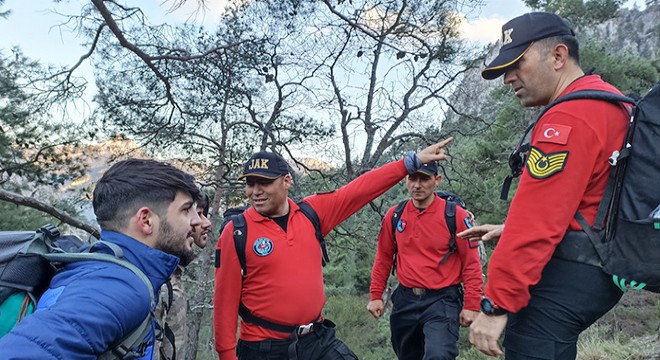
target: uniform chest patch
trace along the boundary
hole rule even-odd
[[[400,219],[397,224],[397,230],[400,234],[401,233],[405,230],[407,223],[405,220]]]
[[[530,153],[526,163],[526,166],[531,176],[537,179],[544,179],[562,171],[565,166],[569,152],[568,151],[556,152],[547,154],[535,147],[531,147]]]
[[[541,129],[541,132],[537,139],[540,142],[557,143],[555,144],[567,145],[568,137],[572,128],[568,126],[556,124],[544,124]]]
[[[253,247],[255,254],[262,257],[271,254],[273,250],[273,244],[271,240],[267,238],[259,238],[255,240]]]

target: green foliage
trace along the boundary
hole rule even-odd
[[[584,360],[610,360],[629,359],[639,354],[636,350],[636,346],[632,345],[625,337],[619,335],[612,337],[608,336],[608,329],[595,326],[593,326],[588,329],[580,336],[580,340],[578,344],[579,359]]]
[[[580,50],[581,64],[584,69],[595,68],[597,73],[602,75],[603,80],[611,83],[618,87],[624,94],[635,93],[642,95],[646,93],[652,86],[660,80],[660,69],[654,64],[652,60],[626,55],[612,54],[603,42],[591,41]]]
[[[11,56],[0,56],[0,185],[14,179],[21,183],[27,182],[57,187],[83,173],[84,165],[77,156],[71,153],[71,149],[78,144],[79,129],[74,130],[67,124],[49,121],[48,105],[43,103],[43,99],[27,90],[26,82],[32,77],[38,77],[42,71],[40,65],[25,58],[19,50],[14,50]]]
[[[0,230],[35,230],[48,223],[54,224],[58,224],[59,220],[51,217],[37,210],[30,208],[3,201],[0,201]]]
[[[378,360],[394,358],[394,354],[391,348],[389,328],[389,315],[387,314],[379,319],[374,319],[366,309],[366,305],[368,302],[368,297],[346,296],[329,296],[324,311],[324,316],[337,324],[337,336],[344,341],[359,358],[363,360]]]
[[[452,159],[449,167],[445,165],[447,185],[441,184],[442,188],[451,190],[461,195],[480,223],[499,223],[503,221],[508,209],[508,202],[500,200],[499,196],[503,181],[510,172],[508,165],[508,157],[519,141],[525,129],[533,120],[530,110],[524,109],[506,86],[496,87],[491,95],[492,101],[482,112],[484,122],[480,123],[470,118],[462,118],[447,125],[447,129],[455,130],[457,134],[451,149]],[[510,199],[514,193],[518,182],[514,181],[509,194]]]
[[[558,14],[563,17],[569,20],[572,24],[580,26],[601,23],[616,16],[616,13],[626,0],[589,0],[585,1],[581,0],[523,0],[526,5],[535,10],[541,10]]]

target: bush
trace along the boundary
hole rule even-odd
[[[346,343],[361,360],[375,360],[394,359],[395,357],[391,347],[389,325],[389,313],[378,319],[374,319],[370,313],[365,309],[368,302],[368,297],[348,296],[343,295],[341,296],[329,296],[324,311],[324,316],[337,324],[337,336]]]

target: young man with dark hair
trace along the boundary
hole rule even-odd
[[[12,331],[0,340],[0,359],[94,359],[118,343],[140,325],[154,309],[150,307],[152,297],[157,297],[156,293],[150,295],[146,285],[135,273],[120,265],[99,261],[83,261],[66,265],[52,280],[48,289],[39,300],[36,311],[22,320]],[[200,219],[195,210],[195,201],[199,193],[192,176],[165,163],[151,160],[130,159],[115,163],[98,181],[93,193],[93,205],[101,230],[101,242],[92,246],[94,251],[109,254],[120,252],[125,260],[137,267],[147,277],[155,293],[176,268],[180,258],[185,258],[192,250],[194,228],[200,224]],[[137,351],[145,359],[153,359],[154,326]]]
[[[370,292],[371,298],[366,309],[377,319],[384,314],[383,293],[394,265],[399,284],[391,296],[393,307],[390,317],[391,343],[397,358],[402,360],[431,359],[455,359],[458,355],[459,324],[468,327],[479,313],[483,279],[478,247],[471,247],[465,239],[454,237],[455,252],[450,248],[451,236],[445,216],[447,202],[434,192],[441,182],[436,163],[432,162],[423,166],[416,172],[407,176],[405,181],[411,198],[404,206],[393,230],[393,218],[399,205],[391,206],[383,219],[373,268]],[[465,209],[455,205],[455,231],[463,231],[471,222],[471,218]]]
[[[264,151],[253,154],[245,165],[241,178],[246,180],[246,193],[252,205],[242,214],[247,234],[235,234],[235,220],[230,221],[223,230],[218,243],[219,263],[215,275],[214,320],[215,346],[221,360],[232,359],[251,360],[256,359],[289,359],[312,360],[357,359],[351,350],[335,336],[334,324],[321,315],[325,300],[322,270],[322,250],[317,239],[315,226],[300,208],[311,207],[318,217],[321,235],[327,235],[332,229],[406,176],[415,172],[425,163],[445,159],[443,147],[453,139],[448,139],[416,153],[410,151],[402,160],[390,163],[366,173],[335,191],[308,196],[299,204],[288,198],[291,181],[289,166],[280,155]],[[244,275],[234,241],[236,235],[245,235],[244,258],[247,265]],[[238,344],[235,337],[240,306],[242,319]]]
[[[482,304],[482,312],[471,326],[470,341],[484,353],[494,356],[503,354],[496,342],[506,327],[504,345],[507,360],[534,359],[568,360],[576,357],[576,344],[579,334],[614,306],[623,294],[600,267],[589,264],[587,252],[571,259],[561,255],[565,237],[583,231],[576,214],[580,213],[590,226],[594,225],[599,204],[604,193],[610,172],[609,157],[621,147],[628,122],[628,112],[625,107],[603,101],[583,99],[563,102],[553,107],[538,120],[532,132],[530,147],[517,191],[510,206],[505,225],[477,227],[458,234],[469,238],[484,235],[492,239],[501,237],[488,265],[488,279]],[[504,83],[510,86],[525,107],[544,106],[572,92],[588,89],[620,93],[615,87],[605,82],[598,75],[585,75],[579,64],[578,44],[573,31],[565,20],[555,14],[538,12],[525,14],[506,23],[502,29],[502,45],[498,55],[481,73],[486,80],[504,75]]]

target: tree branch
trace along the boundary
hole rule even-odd
[[[85,223],[74,218],[68,214],[52,206],[30,197],[28,197],[15,193],[1,189],[0,190],[0,200],[10,202],[19,205],[36,209],[54,217],[76,228],[84,230],[96,238],[100,238],[100,234],[99,229],[87,223]]]

